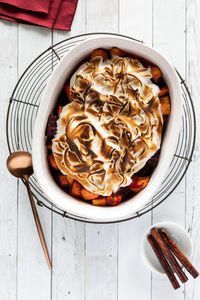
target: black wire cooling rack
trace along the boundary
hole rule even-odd
[[[48,79],[55,67],[65,54],[79,43],[89,38],[104,35],[118,36],[120,35],[109,33],[91,33],[69,38],[50,47],[35,59],[24,72],[15,87],[9,102],[7,117],[7,130],[6,128],[8,146],[10,153],[20,149],[31,152],[32,139],[34,124],[40,103],[42,93],[47,83]],[[180,132],[176,150],[167,175],[160,188],[151,201],[133,215],[127,220],[139,217],[153,209],[166,199],[174,190],[178,185],[184,176],[191,161],[195,142],[196,132],[196,125],[194,109],[190,93],[185,82],[178,72],[182,89],[183,101],[183,105],[182,128]],[[45,207],[56,213],[68,218],[84,222],[95,223],[100,223],[87,219],[78,217],[60,209],[51,202],[47,198],[38,185],[34,174],[30,179],[30,183],[36,200],[38,205]],[[134,40],[136,39],[121,35],[120,36]]]

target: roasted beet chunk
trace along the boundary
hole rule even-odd
[[[152,164],[149,163],[149,160],[144,167],[136,173],[133,175],[137,176],[141,176],[143,177],[150,176],[153,172],[155,168]]]
[[[69,100],[67,96],[66,97],[66,93],[65,88],[64,88],[61,93],[58,99],[58,103],[57,104],[61,106],[63,106],[69,103]]]
[[[56,135],[57,131],[57,123],[58,117],[52,114],[50,114],[47,124],[45,135],[48,136],[54,137]]]
[[[150,158],[151,159],[147,162],[155,168],[157,166],[159,158],[160,152],[160,150],[159,150]]]
[[[147,162],[145,166],[140,170],[136,173],[133,175],[145,177],[147,176],[150,176],[152,174],[158,163],[160,152],[160,150],[158,150]]]

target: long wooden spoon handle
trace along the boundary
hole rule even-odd
[[[52,271],[52,267],[48,252],[48,251],[45,239],[42,228],[37,211],[33,197],[32,192],[30,188],[29,182],[28,178],[25,177],[24,179],[25,179],[27,189],[31,205],[35,221],[35,222],[38,232],[43,249],[46,259],[48,265],[50,270]]]

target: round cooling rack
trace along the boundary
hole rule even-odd
[[[20,149],[31,152],[32,137],[34,125],[41,99],[42,93],[53,70],[65,54],[79,43],[88,39],[99,36],[121,36],[133,40],[136,40],[126,36],[109,33],[93,33],[76,36],[62,41],[50,47],[36,58],[25,71],[17,83],[10,99],[7,115],[7,142],[10,153]],[[182,128],[180,132],[176,150],[167,175],[159,190],[154,196],[152,200],[128,219],[117,221],[120,222],[139,217],[153,209],[166,199],[174,190],[178,185],[184,176],[191,161],[195,142],[196,132],[196,125],[194,109],[191,96],[185,82],[177,71],[181,83],[183,99],[183,105]],[[38,205],[45,207],[56,213],[60,214],[64,217],[84,222],[95,223],[102,223],[100,222],[93,222],[92,220],[78,217],[60,209],[48,200],[38,185],[34,174],[30,179],[31,186]]]

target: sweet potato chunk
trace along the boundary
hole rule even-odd
[[[61,174],[63,175],[59,175],[59,181],[62,186],[64,186],[69,185],[68,176],[66,175]]]
[[[54,158],[53,154],[49,154],[51,155],[48,155],[48,160],[50,164],[53,169],[58,170],[58,167]]]
[[[92,54],[90,60],[91,61],[96,57],[103,57],[101,58],[106,59],[108,56],[106,52],[104,50],[100,49],[96,49],[92,51]]]
[[[120,49],[116,47],[113,47],[110,52],[111,53],[111,57],[118,56],[123,57],[124,56],[124,52]]]
[[[59,180],[61,185],[63,186],[67,185],[71,185],[73,182],[75,180],[67,175],[65,175],[61,174],[60,176],[59,174]]]
[[[81,196],[81,190],[82,188],[81,184],[80,184],[76,181],[74,181],[71,186],[71,189],[70,194],[75,197],[80,198]]]
[[[58,109],[58,115],[59,117],[62,111],[63,107],[63,106],[59,106]]]
[[[48,150],[52,151],[52,144],[48,144],[47,147]]]
[[[162,76],[162,75],[161,71],[158,67],[154,66],[151,65],[150,67],[151,69],[152,77],[155,82],[159,82],[158,81]]]
[[[104,197],[100,197],[96,199],[94,199],[92,200],[92,204],[96,206],[106,206],[106,198]]]
[[[95,199],[99,197],[99,195],[91,192],[87,190],[84,188],[82,188],[81,191],[81,195],[83,199],[87,201]]]
[[[171,105],[169,96],[163,96],[165,97],[161,97],[160,100],[161,106],[161,110],[163,115],[169,115],[171,111]]]
[[[68,81],[65,85],[65,92],[70,102],[71,102],[70,89],[70,84]]]
[[[68,176],[67,175],[67,179],[70,185],[73,185],[71,184],[75,181],[74,180],[72,177]]]
[[[161,97],[167,94],[169,91],[167,86],[163,86],[165,87],[161,87],[160,90],[159,95],[157,96]]]
[[[132,178],[132,182],[130,186],[129,187],[133,192],[137,193],[139,192],[146,187],[150,179],[150,176],[144,177],[137,176],[133,176]]]
[[[108,196],[106,199],[107,204],[110,206],[116,206],[120,204],[122,200],[123,195],[122,197],[122,195],[110,195],[112,196]]]

